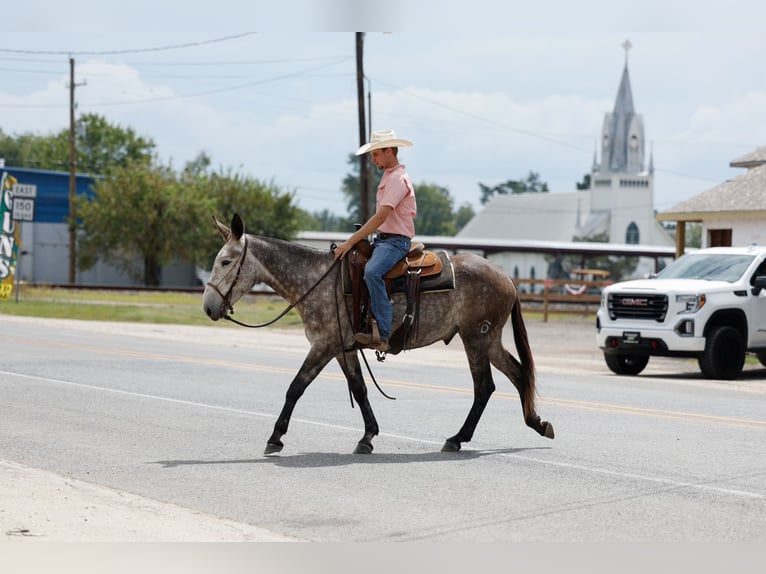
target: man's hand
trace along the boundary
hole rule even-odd
[[[336,247],[334,252],[334,256],[336,260],[340,259],[344,259],[347,252],[351,250],[354,244],[347,240]]]

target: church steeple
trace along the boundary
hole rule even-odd
[[[628,68],[628,53],[632,45],[627,39],[623,45],[625,52],[625,63],[613,111],[605,115],[602,136],[602,153],[601,172],[636,174],[644,171],[644,138],[643,123],[641,115],[635,112]]]

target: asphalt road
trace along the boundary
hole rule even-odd
[[[523,424],[516,389],[496,372],[497,389],[471,443],[456,455],[438,452],[444,439],[458,430],[470,405],[471,382],[459,343],[405,353],[378,364],[368,355],[378,381],[395,402],[369,391],[381,430],[372,456],[350,454],[363,431],[358,409],[352,408],[338,368],[332,364],[307,391],[297,408],[280,457],[261,456],[288,385],[308,346],[300,333],[275,330],[234,330],[215,325],[202,328],[53,321],[0,316],[0,535],[55,540],[219,540],[402,541],[763,541],[766,535],[766,369],[750,367],[740,382],[702,381],[693,361],[654,361],[640,377],[614,377],[602,363],[590,320],[527,324],[538,364],[539,414],[555,426],[556,440],[543,439]]]

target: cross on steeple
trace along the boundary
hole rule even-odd
[[[632,45],[629,40],[630,39],[626,39],[622,46],[624,48],[625,52],[625,64],[627,67],[628,61],[628,55],[629,51],[632,47]]]

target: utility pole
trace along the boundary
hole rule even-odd
[[[76,168],[75,153],[75,82],[74,77],[75,60],[70,57],[70,80],[69,84],[70,92],[70,116],[69,161],[69,275],[68,277],[70,285],[74,285],[76,277],[75,271],[76,247],[76,215],[75,211],[76,181],[75,172]]]
[[[360,146],[365,145],[367,141],[365,121],[364,83],[363,60],[363,44],[364,32],[356,32],[356,57],[357,79],[358,103]],[[360,200],[360,213],[362,221],[360,223],[364,224],[370,217],[369,208],[369,185],[368,154],[364,154],[360,156],[360,185],[361,189]]]
[[[69,153],[69,278],[69,284],[74,286],[76,278],[76,214],[75,209],[76,187],[76,159],[75,136],[75,87],[85,85],[85,82],[78,84],[75,83],[75,58],[69,57],[70,69],[70,79],[69,83],[70,97],[70,104],[69,108],[70,114]]]

